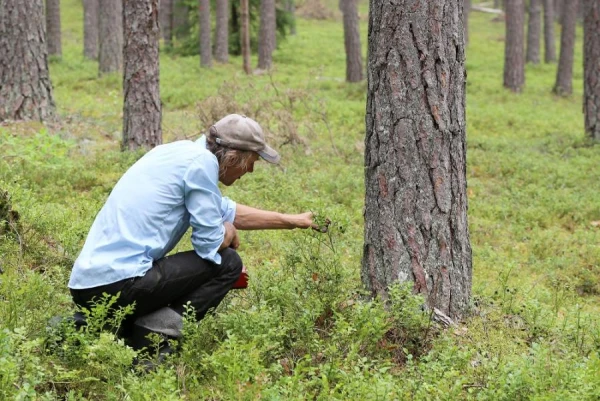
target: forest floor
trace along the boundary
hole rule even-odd
[[[182,350],[153,372],[143,373],[131,366],[136,354],[111,333],[99,330],[106,320],[106,302],[95,309],[88,332],[77,332],[68,326],[49,331],[48,320],[74,311],[66,285],[70,270],[96,214],[120,175],[142,154],[120,153],[122,118],[121,74],[98,77],[96,62],[83,59],[81,0],[62,0],[63,57],[49,63],[59,119],[48,124],[11,122],[0,125],[0,188],[10,193],[10,204],[20,217],[0,231],[0,399],[213,400],[391,400],[395,399],[560,400],[600,399],[600,323],[597,316],[600,297],[600,181],[597,174],[600,148],[587,140],[583,131],[581,26],[577,32],[573,95],[565,98],[552,95],[557,64],[527,65],[524,91],[517,95],[502,89],[504,25],[495,15],[475,12],[470,15],[470,42],[467,49],[467,168],[470,236],[473,253],[473,313],[462,323],[446,331],[434,326],[407,287],[395,288],[388,309],[361,296],[360,270],[363,235],[365,102],[367,83],[345,84],[345,59],[342,22],[335,11],[331,20],[297,20],[297,35],[279,40],[271,74],[245,76],[239,56],[211,69],[200,68],[199,59],[162,51],[160,60],[164,142],[195,138],[225,113],[242,112],[259,120],[284,159],[280,168],[262,164],[223,194],[243,204],[287,212],[311,210],[334,223],[326,236],[300,231],[243,233],[240,252],[250,272],[250,288],[229,295],[215,314],[198,324],[188,321]],[[367,24],[365,2],[361,4],[361,39],[366,56]],[[174,251],[191,249],[186,239]]]

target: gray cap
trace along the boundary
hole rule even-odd
[[[250,118],[243,115],[235,114],[230,114],[215,123],[210,131],[211,137],[215,139],[216,143],[234,149],[252,151],[256,152],[266,161],[274,164],[278,164],[280,159],[279,153],[266,144],[262,128],[257,122]]]

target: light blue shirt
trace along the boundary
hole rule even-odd
[[[152,266],[153,261],[162,258],[175,247],[190,226],[192,230],[191,241],[195,252],[202,258],[220,265],[221,257],[217,252],[224,238],[224,221],[233,222],[236,210],[236,203],[221,195],[218,185],[219,166],[216,157],[206,149],[206,139],[203,135],[198,141],[178,141],[156,147],[139,159],[121,178],[114,187],[105,204],[96,217],[80,254],[74,264],[69,283],[71,289],[86,289],[108,284],[125,279],[144,275]]]

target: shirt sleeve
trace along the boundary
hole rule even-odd
[[[225,230],[223,225],[224,217],[222,210],[224,203],[218,185],[218,162],[208,155],[201,155],[192,162],[184,176],[184,188],[185,204],[190,216],[190,224],[192,228],[191,242],[196,253],[201,257],[217,264],[221,264],[221,256],[217,252],[224,239]],[[235,205],[233,213],[235,216]]]
[[[233,224],[236,214],[236,210],[237,204],[233,201],[227,197],[222,197],[221,207],[221,211],[222,217],[224,222],[228,222]]]

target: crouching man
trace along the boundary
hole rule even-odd
[[[123,322],[120,332],[137,350],[147,345],[146,335],[153,332],[173,339],[181,336],[183,306],[189,303],[194,307],[198,319],[202,319],[209,310],[217,306],[239,278],[243,268],[242,261],[236,251],[240,242],[237,230],[309,228],[313,226],[312,213],[286,214],[261,210],[239,204],[221,195],[217,181],[227,186],[254,170],[254,163],[260,158],[275,164],[279,163],[280,155],[265,143],[263,131],[257,122],[245,116],[234,114],[225,117],[211,127],[208,134],[195,141],[178,141],[156,147],[139,159],[118,181],[93,223],[82,250],[75,263],[70,277],[69,286],[74,301],[79,307],[90,308],[103,294],[118,295],[117,307],[135,303],[134,313]],[[191,225],[193,250],[167,256]]]

